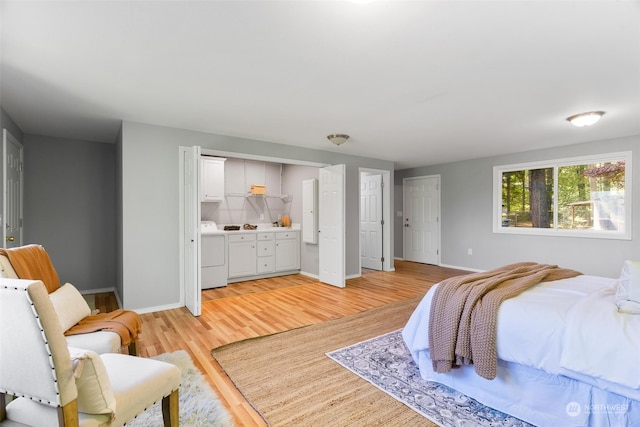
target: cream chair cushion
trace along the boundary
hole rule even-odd
[[[109,331],[98,331],[90,333],[65,336],[66,340],[68,346],[85,349],[89,349],[99,354],[110,353],[115,353],[119,352],[121,345],[121,339],[117,333]]]
[[[105,367],[99,355],[93,351],[74,348],[70,346],[69,350],[74,369],[74,374],[77,390],[78,388],[78,411],[90,414],[105,414],[112,416],[116,410],[116,401],[112,390],[110,381]]]
[[[156,402],[167,396],[170,391],[178,389],[181,382],[181,372],[179,368],[169,363],[147,358],[130,356],[121,354],[109,353],[100,356],[104,363],[111,381],[113,391],[116,398],[116,417],[113,423],[114,427],[132,419]]]
[[[75,287],[71,283],[67,283],[48,295],[58,316],[63,331],[66,331],[86,317],[91,315],[91,309],[85,299]]]

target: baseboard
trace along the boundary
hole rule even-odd
[[[309,272],[300,271],[299,274],[319,280],[319,276],[315,274],[307,273]],[[355,274],[351,275],[345,276],[345,280],[361,277],[361,274]]]
[[[79,292],[83,295],[112,292],[116,293],[116,291],[115,287],[105,287],[107,288],[102,288],[86,290],[79,290]]]
[[[139,314],[143,314],[160,311],[171,310],[173,309],[185,307],[185,304],[176,303],[175,304],[163,305],[164,306],[147,307],[138,309],[134,309],[130,310],[133,311]]]
[[[299,274],[312,278],[320,280],[319,279],[319,275],[318,275],[303,271],[300,271]]]
[[[478,269],[469,267],[459,266],[444,264],[440,264],[439,267],[449,268],[461,270],[476,272],[482,272],[487,270],[482,269]]]
[[[487,271],[483,269],[479,269],[468,267],[453,265],[446,264],[440,263],[442,264],[438,264],[439,267],[456,269],[469,271],[476,272],[480,272]],[[405,261],[405,259],[401,257],[394,257],[394,260],[403,261]]]

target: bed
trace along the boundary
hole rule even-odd
[[[640,278],[640,264],[627,262],[620,280],[586,275],[539,283],[500,304],[497,313],[495,339],[496,369],[495,378],[489,379],[479,376],[473,364],[463,364],[447,372],[436,372],[430,356],[429,341],[429,320],[433,297],[440,284],[434,285],[419,304],[403,330],[403,337],[424,379],[444,384],[469,396],[486,405],[538,426],[640,426],[640,314],[633,314],[634,308],[625,313],[618,310],[629,302],[629,283]],[[621,292],[621,278],[624,286],[625,293]],[[636,269],[634,274],[629,274],[629,268]]]

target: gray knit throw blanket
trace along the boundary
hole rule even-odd
[[[464,364],[473,364],[477,374],[487,379],[496,378],[497,368],[496,333],[497,315],[500,304],[507,299],[512,298],[529,288],[541,282],[573,277],[582,274],[576,271],[560,268],[554,265],[541,264],[530,262],[522,262],[501,267],[493,270],[454,277],[440,282],[434,293],[431,305],[429,324],[429,350],[435,372],[444,373]]]

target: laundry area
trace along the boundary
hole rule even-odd
[[[281,275],[299,273],[301,266],[301,250],[303,244],[317,244],[302,236],[303,225],[309,236],[317,236],[317,185],[318,167],[290,165],[271,162],[203,155],[200,160],[200,200],[201,276],[202,290],[224,286],[231,283]],[[303,202],[312,206],[303,207]]]

